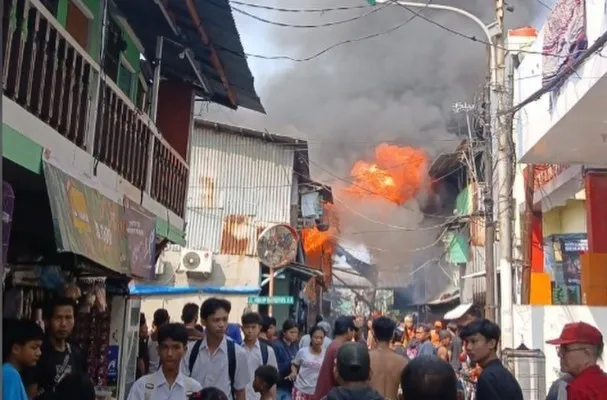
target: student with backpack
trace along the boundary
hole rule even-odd
[[[260,367],[266,365],[270,365],[277,369],[278,368],[275,354],[273,348],[266,343],[259,340],[258,336],[260,332],[262,323],[262,318],[260,314],[253,312],[244,314],[241,318],[242,330],[244,334],[244,342],[242,347],[246,352],[248,360],[249,371],[255,371]],[[246,400],[260,400],[261,395],[254,390],[253,381],[247,386],[246,393]],[[275,390],[274,387],[269,389]]]
[[[187,330],[183,324],[173,323],[169,323],[161,326],[157,331],[158,353],[160,364],[159,369],[155,372],[140,378],[135,382],[129,393],[127,400],[187,400],[193,393],[202,389],[200,383],[182,373],[180,370],[182,360],[185,353],[188,341],[188,334]]]
[[[188,346],[188,350],[181,364],[182,372],[199,382],[203,388],[216,387],[225,393],[229,400],[246,400],[246,387],[254,379],[249,370],[246,352],[243,348],[227,338],[226,333],[229,314],[231,310],[231,303],[224,299],[211,297],[204,301],[200,309],[201,320],[205,328],[205,337]]]

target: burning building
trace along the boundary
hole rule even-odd
[[[461,166],[460,151],[431,160],[425,151],[411,147],[382,144],[376,147],[371,157],[354,163],[350,172],[350,178],[346,184],[333,185],[334,205],[326,208],[326,215],[331,221],[328,231],[321,232],[314,228],[304,231],[302,239],[308,263],[322,268],[331,278],[328,282],[343,294],[328,297],[339,297],[346,303],[367,303],[368,308],[385,307],[387,302],[393,302],[396,308],[427,303],[438,299],[457,289],[457,268],[446,261],[444,239],[448,230],[453,226],[453,212],[455,196],[464,184],[466,171]],[[344,288],[357,293],[344,299],[343,293]]]

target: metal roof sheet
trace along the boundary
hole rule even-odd
[[[163,60],[163,75],[169,75],[191,82],[198,90],[198,94],[202,97],[231,108],[242,107],[264,113],[264,108],[254,86],[254,79],[247,62],[246,57],[228,0],[215,0],[211,1],[195,0],[194,4],[210,41],[210,46],[202,42],[196,26],[190,17],[186,7],[186,0],[174,0],[166,3],[169,12],[179,30],[179,34],[175,35],[156,1],[151,7],[149,0],[115,0],[118,9],[124,16],[145,48],[147,60],[154,60],[157,36],[163,36],[174,45],[167,44],[164,49]],[[231,104],[227,90],[222,83],[220,75],[211,60],[211,45],[216,53],[232,90],[236,95],[238,105]],[[199,70],[203,74],[206,88],[197,80],[196,75],[186,59],[180,56],[184,49],[191,49]]]

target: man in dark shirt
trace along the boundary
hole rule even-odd
[[[356,327],[354,323],[354,318],[350,316],[341,316],[335,321],[334,330],[334,339],[326,351],[324,359],[320,369],[313,399],[320,400],[324,398],[333,387],[337,386],[337,382],[334,373],[334,369],[338,351],[340,347],[344,344],[352,341],[356,331]]]
[[[466,351],[470,358],[481,366],[482,370],[477,382],[476,395],[476,400],[523,400],[523,394],[520,386],[514,377],[503,365],[497,356],[497,350],[501,335],[500,327],[496,324],[486,319],[480,319],[470,323],[463,328],[460,336],[466,343]]]
[[[416,329],[416,338],[418,341],[417,356],[432,356],[436,355],[436,349],[430,340],[431,327],[426,324],[420,324]]]
[[[74,320],[76,304],[72,299],[58,298],[45,309],[44,313],[47,335],[42,348],[42,355],[36,367],[36,378],[38,385],[38,391],[37,400],[45,400],[53,397],[56,386],[67,376],[73,373],[86,374],[85,362],[80,348],[68,340],[74,328]]]

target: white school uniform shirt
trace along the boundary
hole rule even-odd
[[[181,369],[182,373],[193,378],[201,384],[202,388],[213,387],[219,389],[226,394],[229,400],[233,400],[229,373],[227,347],[227,340],[225,336],[220,345],[213,354],[210,355],[206,337],[201,342],[199,353],[194,364],[192,371],[189,371],[189,365],[190,355],[196,342],[189,342],[186,354],[183,358],[181,364]],[[235,390],[244,390],[250,382],[252,382],[253,376],[249,370],[248,359],[245,350],[241,347],[235,344],[235,358],[236,364],[234,378],[234,386]]]
[[[151,395],[148,400],[187,400],[190,394],[202,390],[202,386],[198,382],[193,379],[189,378],[181,372],[178,375],[172,386],[167,382],[162,369],[160,369],[154,373],[139,378],[133,385],[126,400],[146,400],[146,391],[151,391]],[[149,387],[145,387],[153,384],[153,388]]]
[[[148,343],[148,347],[147,352],[148,350],[149,364],[149,372],[152,373],[156,372],[159,368],[160,361],[158,352],[159,348],[158,342],[150,339]]]
[[[246,400],[260,400],[261,396],[260,394],[255,392],[253,388],[253,384],[254,374],[258,367],[264,365],[261,350],[261,346],[259,340],[257,340],[254,346],[250,348],[243,343],[242,347],[245,351],[247,357],[249,370],[251,374],[251,379],[246,388]],[[269,344],[267,347],[268,352],[267,365],[271,365],[278,369],[276,357],[273,349]]]

